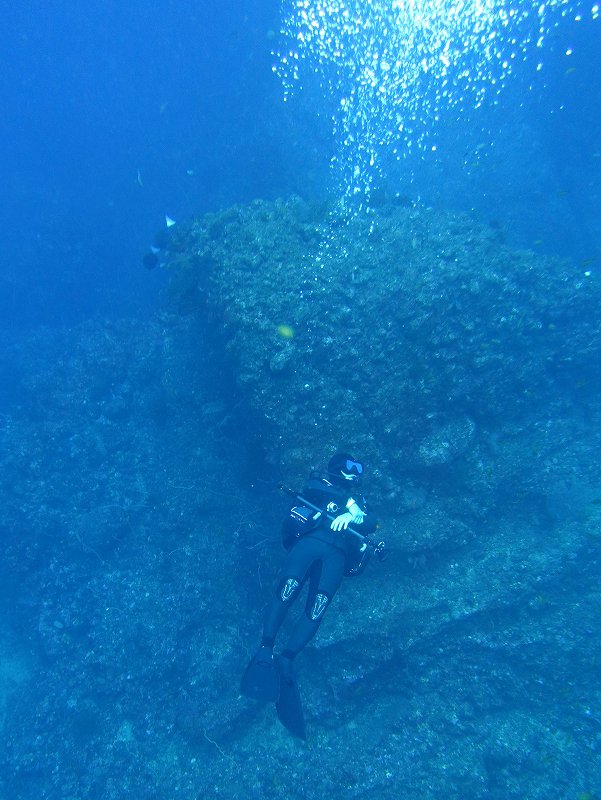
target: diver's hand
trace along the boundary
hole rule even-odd
[[[330,527],[334,531],[338,531],[345,530],[352,521],[353,523],[353,516],[349,511],[336,517],[332,522]]]
[[[352,517],[352,522],[355,524],[359,524],[363,523],[365,513],[358,505],[355,501],[349,501],[350,504],[347,504],[347,508]]]

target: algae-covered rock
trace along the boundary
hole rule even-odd
[[[308,252],[325,231],[302,205],[258,205],[203,220],[180,233],[180,243],[195,241],[199,254],[178,249],[175,269],[188,317],[162,314],[152,321],[89,322],[72,331],[40,331],[4,354],[2,372],[15,377],[0,414],[1,582],[7,601],[6,623],[17,631],[30,663],[16,680],[10,638],[4,637],[3,749],[0,755],[0,796],[15,798],[247,798],[305,800],[406,797],[505,800],[592,797],[599,784],[599,534],[601,530],[601,407],[596,393],[598,344],[592,289],[549,277],[549,294],[531,292],[520,308],[527,317],[542,304],[556,312],[558,332],[519,352],[509,344],[523,334],[518,323],[489,347],[500,356],[485,383],[472,373],[478,340],[453,340],[431,374],[428,394],[404,361],[435,354],[432,338],[456,313],[441,308],[429,338],[410,338],[400,321],[420,293],[419,283],[408,284],[394,304],[385,298],[380,267],[356,303],[366,328],[345,311],[346,327],[334,324],[343,290],[309,304],[288,294],[294,274],[268,287],[267,264],[283,251]],[[262,616],[283,556],[279,533],[284,507],[262,474],[253,434],[275,460],[304,470],[336,433],[355,450],[373,447],[373,465],[389,462],[365,488],[382,492],[382,533],[393,551],[384,565],[373,559],[364,575],[344,582],[315,637],[297,660],[308,742],[296,742],[279,722],[274,707],[239,697],[240,676],[259,640]],[[249,266],[229,241],[252,236],[265,228],[264,263]],[[391,211],[383,220],[398,232],[405,212]],[[396,335],[381,344],[376,329],[389,323]],[[380,291],[382,317],[364,305]],[[366,354],[380,345],[389,348],[383,363]],[[330,361],[314,352],[331,346],[319,334],[335,341]],[[364,252],[379,258],[365,228]],[[484,331],[492,320],[476,297]],[[520,394],[528,367],[533,375],[529,393]],[[325,407],[335,401],[331,415],[319,418],[318,399]],[[573,291],[581,312],[566,312]],[[557,347],[547,372],[540,358]],[[314,319],[299,316],[311,306],[321,311]],[[290,405],[297,409],[288,430],[284,425]],[[447,215],[462,235],[477,236]],[[514,395],[497,392],[503,379]]]
[[[300,481],[307,471],[340,446],[366,460],[372,478],[370,490],[392,510],[403,510],[395,486],[420,469],[427,484],[439,470],[457,471],[459,461],[465,462],[464,478],[469,484],[483,430],[505,424],[554,399],[560,386],[586,379],[600,349],[593,310],[600,297],[595,285],[561,262],[503,246],[497,230],[477,223],[467,217],[432,209],[384,207],[369,216],[340,221],[326,209],[297,200],[256,203],[197,219],[180,238],[191,250],[185,257],[179,251],[173,271],[173,293],[184,308],[201,308],[218,360],[227,360],[259,423],[255,431],[269,460],[281,465],[287,477]]]

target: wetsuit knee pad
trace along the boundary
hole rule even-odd
[[[324,592],[317,593],[311,606],[307,608],[307,615],[311,621],[316,622],[320,621],[328,606],[330,599]]]
[[[292,602],[297,596],[300,590],[300,582],[298,579],[291,577],[282,579],[277,590],[277,596],[280,601],[284,603]]]

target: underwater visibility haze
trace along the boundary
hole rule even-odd
[[[600,580],[601,453],[601,22],[597,3],[574,0],[281,0],[47,3],[34,1],[5,8],[0,34],[5,64],[0,76],[3,257],[0,263],[0,401],[1,583],[5,611],[0,628],[0,800],[237,799],[601,800]]]

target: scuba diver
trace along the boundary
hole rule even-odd
[[[245,671],[241,685],[241,692],[248,697],[275,703],[279,719],[296,737],[305,738],[304,720],[293,660],[316,634],[324,615],[340,585],[344,576],[361,574],[374,551],[382,561],[385,556],[384,543],[368,538],[378,525],[359,490],[365,466],[347,453],[338,453],[329,460],[326,474],[312,473],[301,495],[280,486],[297,500],[282,528],[283,543],[288,552],[280,574],[275,595],[266,609],[260,647]],[[275,639],[288,611],[308,580],[308,592],[304,612],[297,622],[281,654],[274,655]]]

